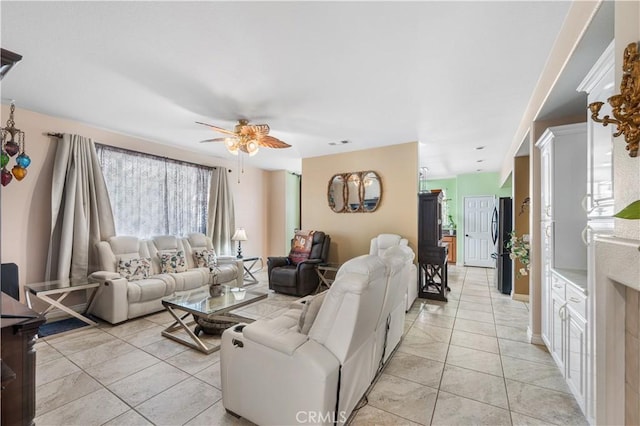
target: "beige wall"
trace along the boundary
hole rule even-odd
[[[368,253],[371,238],[381,233],[395,233],[407,238],[412,249],[417,252],[418,143],[413,142],[380,148],[304,159],[302,163],[302,218],[301,225],[303,229],[321,230],[331,235],[332,243],[329,258],[331,262],[343,262],[353,257]],[[328,207],[327,196],[328,181],[335,173],[353,172],[366,170],[376,171],[381,176],[383,193],[380,206],[374,213],[335,213]]]
[[[266,173],[269,190],[267,203],[269,214],[268,224],[269,234],[266,251],[267,256],[282,256],[287,254],[289,245],[286,241],[286,171],[270,171]]]
[[[514,221],[513,228],[516,232],[518,236],[529,234],[529,222],[530,208],[521,209],[526,198],[529,197],[529,156],[523,156],[514,158],[513,187],[513,201]],[[516,260],[514,266],[514,284],[513,293],[522,296],[529,296],[529,275],[520,275],[517,273],[523,266],[520,262]],[[523,300],[521,296],[518,300]]]
[[[100,143],[211,166],[221,166],[233,170],[228,176],[234,196],[236,217],[236,225],[245,227],[249,240],[243,243],[243,253],[264,256],[266,252],[267,231],[266,218],[268,212],[265,193],[267,184],[263,170],[245,166],[239,184],[235,158],[225,159],[200,154],[96,128],[73,121],[49,116],[17,108],[15,115],[16,126],[26,132],[26,151],[32,160],[27,176],[20,182],[15,180],[0,190],[1,212],[1,227],[0,232],[1,246],[0,257],[2,262],[13,262],[19,265],[21,285],[44,280],[50,227],[51,179],[57,139],[46,136],[46,132],[74,133],[93,138]],[[8,119],[9,106],[2,104],[0,119],[3,124]],[[10,165],[15,164],[12,158]]]

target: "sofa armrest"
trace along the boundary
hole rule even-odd
[[[102,271],[97,271],[89,275],[89,278],[93,280],[102,282],[108,280],[118,279],[123,277],[118,273],[116,272]]]
[[[244,327],[243,332],[244,337],[256,343],[290,356],[303,344],[308,340],[308,336],[295,331],[290,328],[281,326],[277,320],[265,320],[256,321]]]
[[[127,296],[128,290],[128,281],[116,273],[117,277],[111,277],[109,279],[107,274],[115,274],[108,272],[102,274],[102,272],[92,273],[90,277],[100,282],[100,285],[95,296],[92,306],[90,308],[90,313],[112,324],[119,323],[128,320],[128,307],[129,305]],[[100,280],[98,276],[108,277]]]
[[[219,263],[226,264],[233,263],[238,260],[237,257],[230,255],[220,255],[222,256],[217,256],[217,262]]]

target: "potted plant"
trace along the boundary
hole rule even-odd
[[[509,234],[509,240],[505,245],[506,248],[510,250],[510,258],[513,260],[518,260],[524,267],[519,269],[517,272],[517,277],[529,275],[528,274],[530,267],[530,243],[528,234],[523,235],[522,237],[518,237],[515,230]]]

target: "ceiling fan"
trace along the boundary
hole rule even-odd
[[[217,142],[223,142],[230,153],[238,156],[238,151],[245,152],[251,156],[257,154],[259,147],[276,148],[288,148],[292,146],[272,136],[268,135],[270,129],[267,124],[249,124],[248,119],[239,119],[238,123],[232,131],[202,122],[195,123],[207,126],[228,136],[204,140],[200,143]]]

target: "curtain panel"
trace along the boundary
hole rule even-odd
[[[235,219],[233,195],[228,184],[227,173],[226,169],[219,167],[212,173],[211,178],[208,211],[208,219],[206,231],[206,235],[212,239],[214,250],[219,254],[233,254],[233,248],[231,238],[235,230]]]
[[[65,134],[58,140],[52,180],[51,231],[46,272],[46,277],[51,280],[84,279],[98,268],[96,245],[98,241],[105,240],[116,234],[109,196],[105,182],[97,156],[94,143],[91,139],[76,135]]]

